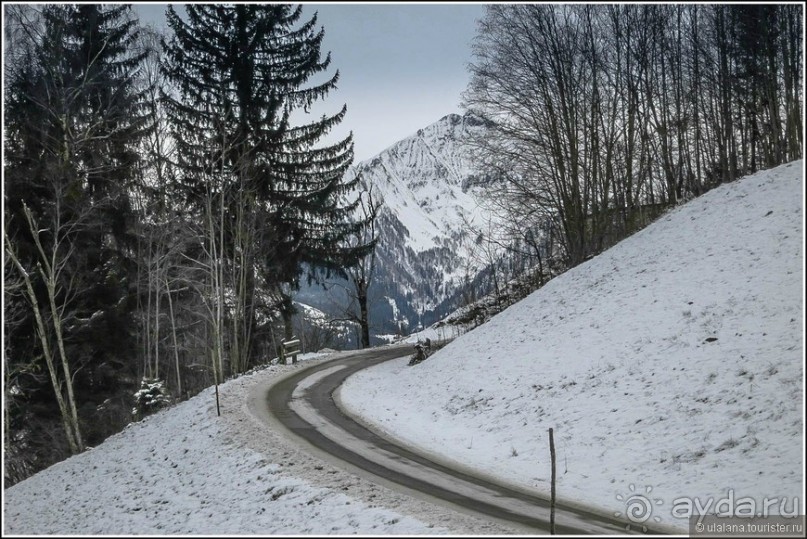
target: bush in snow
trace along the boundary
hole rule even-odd
[[[171,399],[166,390],[164,382],[159,379],[145,378],[141,379],[141,387],[134,395],[135,405],[131,413],[137,418],[141,418],[168,406],[171,404]]]

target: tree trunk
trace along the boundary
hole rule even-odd
[[[17,257],[9,238],[5,235],[5,240],[7,247],[7,254],[23,278],[26,287],[26,291],[33,310],[36,322],[36,329],[59,410],[68,444],[72,453],[77,454],[84,450],[84,443],[80,431],[74,397],[72,389],[72,380],[64,352],[63,341],[61,337],[61,321],[57,318],[59,313],[54,304],[54,295],[50,292],[56,288],[51,288],[50,283],[46,278],[46,285],[52,312],[52,322],[56,331],[62,362],[62,371],[66,378],[64,382],[68,388],[68,402],[65,401],[62,391],[62,383],[58,377],[53,351],[47,336],[48,334],[37,296],[34,290],[29,274],[22,265]],[[38,239],[38,229],[29,210],[25,206],[25,214],[39,251],[43,257],[44,253]],[[44,278],[44,271],[40,262],[39,268]]]
[[[177,380],[176,379],[177,389],[176,394],[180,399],[182,395],[181,374],[177,336],[176,323],[169,281],[166,278],[165,282],[166,292],[169,308],[169,313],[171,325],[171,329],[174,352],[176,374]]]
[[[280,309],[284,325],[284,337],[283,341],[289,341],[294,338],[293,325],[293,302],[290,295],[283,294]],[[293,362],[296,363],[296,354]]]
[[[360,311],[361,343],[361,348],[370,348],[369,325],[367,295],[367,286],[364,280],[360,280],[357,284],[358,299]]]

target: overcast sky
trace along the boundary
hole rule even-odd
[[[318,115],[337,112],[346,103],[349,113],[334,135],[343,136],[352,130],[355,138],[356,162],[370,158],[392,144],[450,113],[461,113],[460,96],[468,81],[467,65],[471,60],[471,43],[476,31],[476,20],[484,15],[484,4],[320,4],[304,2],[303,16],[307,21],[315,11],[319,13],[318,23],[326,29],[321,53],[332,52],[332,70],[339,69],[341,77],[339,85],[313,113]],[[164,26],[166,4],[139,4],[135,6],[143,22]],[[174,4],[180,14],[185,13],[181,5]]]

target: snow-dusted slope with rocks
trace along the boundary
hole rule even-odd
[[[472,132],[485,129],[485,124],[481,119],[469,114],[462,116],[451,114],[420,130],[414,135],[398,142],[370,160],[359,163],[355,168],[384,198],[386,211],[395,216],[405,228],[406,246],[416,253],[447,246],[454,246],[452,239],[463,233],[463,222],[478,220],[477,202],[472,193],[478,180],[466,141]]]
[[[490,182],[489,178],[479,174],[472,158],[469,140],[487,129],[485,121],[471,114],[450,114],[389,147],[374,158],[355,165],[349,174],[360,174],[365,188],[371,187],[376,200],[383,198],[384,203],[378,218],[377,270],[371,286],[370,317],[375,325],[372,334],[393,334],[402,328],[412,330],[418,325],[427,326],[457,307],[461,289],[471,283],[479,289],[480,282],[473,283],[485,265],[484,261],[473,255],[475,235],[469,225],[484,231],[494,217],[479,204],[479,196]],[[338,311],[331,306],[346,301],[333,291],[328,298],[319,289],[304,286],[298,299],[335,315]]]
[[[705,503],[750,496],[761,510],[765,499],[778,498],[770,511],[792,511],[794,498],[804,493],[803,472],[804,333],[803,244],[804,162],[797,161],[726,184],[666,214],[655,223],[593,259],[552,280],[541,289],[453,342],[417,367],[406,367],[406,360],[394,360],[349,377],[340,395],[347,408],[391,434],[438,456],[547,494],[550,472],[547,430],[554,427],[558,452],[558,495],[625,516],[627,498],[637,494],[652,500],[646,520],[686,529],[687,521],[671,515],[676,499],[684,497]]]
[[[471,254],[475,237],[468,224],[481,228],[492,216],[479,206],[478,195],[485,187],[485,179],[477,173],[468,144],[470,137],[485,130],[487,125],[477,116],[451,114],[386,149],[374,158],[357,164],[351,173],[361,175],[364,184],[369,186],[385,200],[379,219],[378,269],[375,281],[377,320],[405,320],[410,329],[420,323],[428,325],[457,306],[455,297],[467,280],[472,281],[485,265]],[[379,328],[379,333],[394,331],[393,327]]]

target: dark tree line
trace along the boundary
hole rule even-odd
[[[324,30],[302,16],[302,8],[288,5],[188,5],[182,18],[169,6],[165,36],[152,28],[141,28],[129,5],[70,5],[14,6],[6,9],[6,34],[11,52],[5,57],[4,276],[5,478],[12,483],[103,440],[133,419],[273,358],[280,340],[291,337],[292,295],[302,279],[333,272],[343,275],[371,252],[375,239],[362,233],[370,224],[362,216],[356,180],[344,176],[353,159],[352,135],[333,144],[322,144],[323,137],[344,118],[346,108],[310,121],[308,110],[335,88],[339,74],[328,75],[331,59],[320,52]]]
[[[50,463],[54,456],[78,452],[111,432],[107,429],[121,392],[130,389],[135,373],[131,275],[137,261],[133,256],[137,239],[131,233],[136,212],[129,194],[137,181],[138,159],[136,144],[152,127],[152,119],[140,108],[144,90],[133,78],[143,57],[133,45],[139,34],[125,7],[102,10],[90,5],[50,6],[37,13],[20,6],[15,15],[13,43],[18,48],[14,57],[6,59],[6,139],[4,175],[6,331],[5,352],[7,475],[27,475],[39,462]],[[88,405],[87,394],[97,406]]]
[[[481,23],[474,47],[476,60],[471,67],[472,80],[464,98],[467,107],[492,122],[491,132],[474,143],[484,171],[504,180],[492,191],[491,203],[507,216],[515,239],[535,247],[537,256],[552,254],[539,250],[547,243],[531,241],[549,229],[567,266],[575,265],[655,218],[664,208],[696,196],[721,183],[803,156],[801,63],[802,7],[794,5],[624,5],[491,5]]]

